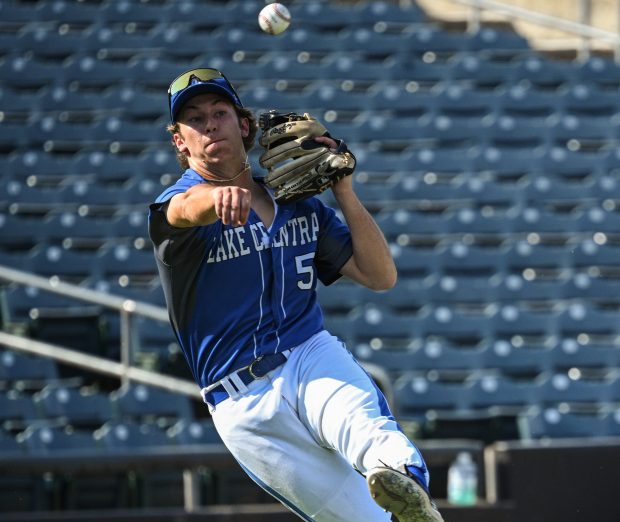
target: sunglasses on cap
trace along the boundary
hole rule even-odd
[[[242,108],[243,106],[241,101],[233,86],[223,74],[216,69],[210,68],[199,68],[186,71],[173,80],[168,89],[168,97],[171,120],[174,122],[183,104],[192,97],[199,94],[211,92],[223,95],[227,97],[236,105]]]

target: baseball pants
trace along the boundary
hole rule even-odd
[[[384,397],[372,380],[338,338],[323,330],[292,350],[287,361],[264,377],[250,383],[242,393],[209,407],[216,427],[224,443],[241,466],[254,481],[304,520],[328,522],[388,522],[392,516],[376,505],[369,494],[364,475],[375,466],[384,465],[396,468],[406,463],[425,467],[423,458],[415,445],[405,436],[392,416]]]

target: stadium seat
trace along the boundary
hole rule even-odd
[[[536,53],[532,53],[516,58],[511,62],[512,66],[512,70],[509,76],[514,83],[518,83],[525,79],[535,87],[540,88],[556,88],[574,80],[579,74],[573,64],[558,60],[549,59]]]
[[[617,128],[610,124],[608,117],[566,115],[554,121],[554,125],[548,127],[548,133],[551,145],[556,146],[577,145],[583,148],[598,149],[608,148],[617,135]]]
[[[100,448],[91,431],[87,430],[81,431],[47,425],[38,426],[32,425],[19,435],[18,439],[27,449],[28,453],[32,455],[59,454],[63,452],[71,453],[76,452],[83,455],[86,459],[88,455],[100,452]]]
[[[556,331],[555,326],[559,316],[559,313],[553,310],[533,311],[521,308],[512,304],[507,304],[501,308],[497,314],[493,317],[492,325],[495,338],[508,339],[514,336],[531,337],[542,339],[553,335]]]
[[[168,436],[176,443],[185,447],[189,445],[216,444],[224,445],[211,419],[201,420],[196,420],[182,419],[168,429]]]
[[[591,239],[587,239],[576,245],[571,251],[571,257],[573,266],[582,269],[595,266],[602,267],[612,267],[618,264],[620,249],[616,246],[610,243],[598,244]],[[613,285],[613,280],[609,282]]]
[[[179,507],[183,505],[183,480],[182,471],[163,471],[137,472],[132,476],[124,474],[117,479],[116,488],[122,494],[116,502],[128,502],[148,508],[157,507]],[[172,440],[161,427],[154,423],[121,422],[110,421],[94,432],[94,437],[101,444],[104,454],[117,455],[153,454],[162,448],[169,449],[173,446]]]
[[[468,81],[473,80],[477,86],[484,85],[491,86],[495,86],[504,84],[512,71],[512,67],[509,63],[492,61],[480,53],[471,51],[458,53],[449,58],[448,63],[450,70],[449,78],[451,82]]]
[[[65,249],[55,245],[50,246],[39,246],[33,251],[31,256],[24,259],[23,267],[41,276],[57,276],[63,279],[82,281],[95,273],[95,259],[91,252],[87,252]]]
[[[112,418],[112,409],[108,396],[101,393],[89,393],[75,388],[61,387],[50,385],[35,395],[35,402],[41,409],[42,415],[50,421],[57,421],[67,423],[79,429],[92,429],[97,428]]]
[[[34,218],[17,214],[0,213],[0,246],[3,248],[30,249],[42,242],[49,240],[52,227],[47,226],[49,219]]]
[[[358,9],[327,2],[300,2],[290,4],[290,9],[291,15],[302,20],[307,24],[319,28],[340,28],[345,26],[354,25],[359,21],[359,13]]]
[[[593,85],[590,79],[585,79],[584,83],[576,83],[565,89],[558,90],[558,100],[565,114],[588,116],[593,117],[599,116],[605,117],[616,112],[620,106],[616,95],[611,91],[604,90]]]
[[[561,106],[557,94],[552,91],[540,90],[533,87],[528,87],[521,84],[517,84],[501,90],[496,98],[496,110],[501,113],[512,116],[533,116],[544,117],[555,113],[561,110]]]
[[[168,322],[155,321],[145,318],[141,318],[136,321],[136,334],[139,341],[140,351],[157,353],[163,356],[172,352],[181,351],[171,326]]]
[[[118,389],[109,394],[114,413],[119,419],[138,422],[152,420],[156,420],[161,424],[172,424],[178,419],[193,419],[193,413],[191,401],[189,397],[161,389],[141,384],[132,384]]]
[[[414,2],[399,5],[386,1],[367,1],[361,2],[357,9],[357,14],[359,18],[359,23],[367,23],[373,25],[378,22],[382,22],[396,25],[421,23],[426,20],[426,16],[423,10]]]
[[[7,350],[0,351],[0,381],[15,387],[22,389],[41,389],[50,381],[56,380],[59,376],[56,364],[53,360],[46,358],[27,355],[15,351]]]
[[[491,49],[495,52],[500,51],[513,51],[526,52],[530,50],[530,46],[528,40],[523,36],[513,31],[502,29],[498,29],[491,27],[482,27],[476,32],[468,35],[466,48],[469,50],[479,50],[483,51]]]
[[[550,234],[562,234],[569,230],[574,232],[584,230],[583,217],[583,212],[578,209],[570,211],[557,212],[546,208],[539,208],[529,205],[519,213],[515,215],[511,223],[511,230],[516,233],[526,234],[527,233]]]
[[[486,275],[490,276],[497,272],[503,271],[504,265],[504,254],[500,248],[483,248],[458,242],[450,245],[440,255],[437,260],[442,270],[445,274],[459,275]]]
[[[433,273],[438,269],[437,265],[441,249],[431,248],[424,249],[419,248],[402,247],[398,245],[392,244],[390,246],[396,266],[401,276],[408,278],[422,278]],[[387,236],[393,235],[389,228],[382,228]]]
[[[376,337],[383,338],[407,339],[415,335],[417,321],[415,316],[411,314],[403,314],[395,312],[386,307],[381,306],[374,304],[369,304],[356,309],[350,314],[349,319],[356,339],[360,341],[369,340]]]
[[[152,279],[156,277],[157,273],[157,268],[152,250],[150,248],[146,249],[137,249],[132,245],[118,244],[120,245],[110,246],[99,253],[94,263],[100,275],[106,278],[117,277],[124,275],[128,275],[141,276]]]
[[[620,79],[620,66],[611,59],[604,57],[594,56],[587,60],[577,63],[575,66],[583,81],[597,84],[603,88],[613,87],[617,86]]]
[[[545,341],[541,344],[531,345],[526,343],[522,344],[522,340],[515,336],[515,340],[502,338],[497,338],[492,341],[486,350],[482,353],[481,360],[481,367],[488,369],[496,369],[506,372],[527,372],[541,374],[550,370],[554,367],[553,350],[546,345]]]
[[[588,267],[600,266],[595,257],[586,265],[580,265],[586,270],[577,272],[572,279],[567,282],[567,295],[573,298],[600,300],[610,302],[614,302],[620,297],[620,281],[613,277],[608,277],[596,276],[592,277],[587,274]],[[614,266],[613,262],[608,266]]]
[[[111,421],[106,423],[94,432],[94,437],[101,446],[104,452],[111,453],[124,453],[128,454],[140,451],[146,453],[157,447],[169,447],[172,443],[170,438],[163,429],[154,423],[139,423],[128,421]]]
[[[473,370],[481,368],[482,360],[481,355],[485,348],[466,348],[453,346],[449,343],[431,340],[427,340],[412,348],[396,348],[392,349],[386,346],[375,348],[366,343],[360,343],[353,346],[352,351],[360,361],[375,364],[386,370],[392,375],[399,375],[405,372],[419,372],[435,370],[462,371]]]
[[[439,235],[448,231],[448,216],[436,212],[410,211],[402,209],[381,212],[376,217],[377,223],[388,239],[388,240],[395,239],[402,234],[430,234]]]
[[[105,355],[106,337],[106,325],[102,313],[102,308],[95,306],[87,306],[76,304],[69,307],[54,307],[46,308],[38,307],[31,309],[29,313],[30,319],[27,324],[29,335],[34,339],[76,350],[89,354],[99,356]],[[79,374],[79,370],[73,370]]]
[[[613,394],[613,382],[609,377],[587,378],[574,376],[572,372],[558,372],[551,375],[545,384],[543,394],[544,402],[549,405],[557,405],[561,403],[601,404],[611,402]]]
[[[588,368],[592,369],[609,368],[616,368],[620,366],[620,352],[613,342],[599,342],[581,337],[572,337],[564,336],[559,338],[557,342],[552,348],[550,352],[551,362],[554,368],[559,371],[569,368]]]
[[[574,412],[552,407],[540,409],[534,408],[519,415],[518,422],[521,435],[523,439],[560,438],[595,438],[609,436],[610,430],[608,418],[599,412]]]
[[[497,277],[485,275],[468,275],[464,270],[462,274],[459,270],[452,270],[448,272],[454,275],[444,274],[436,277],[428,287],[427,296],[434,304],[449,303],[479,303],[492,302],[496,300]]]
[[[553,269],[558,270],[570,268],[573,264],[573,254],[570,247],[539,244],[532,245],[526,241],[517,241],[504,249],[505,268],[509,271],[518,273],[528,269]]]
[[[345,281],[340,280],[336,283],[329,286],[319,285],[317,288],[317,296],[323,310],[328,314],[334,311],[350,311],[364,300],[362,297],[363,293],[362,289],[357,285],[353,284],[349,284]]]
[[[553,277],[547,274],[545,277],[525,278],[523,273],[506,273],[501,279],[496,289],[497,299],[502,302],[511,303],[517,301],[546,301],[564,299],[571,296],[570,283],[566,278],[561,276]]]
[[[540,118],[536,118],[520,115],[512,115],[500,114],[494,117],[484,119],[480,129],[483,134],[484,143],[494,148],[500,149],[504,148],[515,147],[521,148],[528,147],[534,148],[545,145],[548,138],[548,129]]]
[[[30,423],[40,419],[39,413],[30,395],[20,393],[15,390],[2,390],[0,393],[0,424],[5,428],[13,432],[20,431],[26,428]],[[0,380],[4,384],[7,382],[0,378]],[[0,436],[2,431],[0,429]]]
[[[517,410],[522,409],[527,406],[540,403],[542,399],[543,387],[544,380],[538,379],[534,379],[530,381],[519,382],[505,376],[489,374],[473,376],[471,384],[471,405],[475,408],[513,408]]]
[[[394,384],[394,396],[398,411],[405,417],[423,413],[430,409],[447,410],[456,411],[470,408],[471,390],[472,386],[462,382],[445,382],[427,379],[423,374],[415,374],[406,374],[396,380]]]
[[[570,303],[565,307],[558,316],[558,329],[563,335],[571,337],[576,335],[583,334],[612,338],[617,335],[619,327],[615,310],[605,310],[604,308],[598,309],[595,305],[581,299]]]
[[[492,318],[487,311],[475,309],[471,310],[442,304],[434,306],[429,306],[420,313],[420,323],[419,330],[424,336],[447,340],[457,345],[466,344],[466,345],[477,344],[491,334]]]
[[[572,203],[576,206],[585,207],[589,201],[594,199],[592,184],[592,180],[574,181],[570,181],[559,175],[548,176],[542,173],[529,176],[527,182],[523,188],[523,198],[530,204],[540,206],[547,206],[557,204],[563,204],[567,205]]]

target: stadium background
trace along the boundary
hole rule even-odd
[[[164,305],[146,230],[146,206],[179,172],[166,135],[166,89],[170,78],[189,67],[207,65],[222,68],[251,109],[305,110],[323,120],[334,135],[345,137],[358,158],[356,189],[390,241],[401,277],[396,289],[377,295],[344,283],[319,289],[329,329],[343,338],[384,388],[405,428],[422,446],[433,473],[432,490],[449,521],[618,520],[612,494],[620,434],[619,307],[620,274],[618,197],[620,112],[620,69],[609,49],[594,41],[592,54],[578,53],[583,41],[573,38],[551,42],[555,32],[488,14],[473,32],[463,20],[469,10],[452,2],[354,2],[290,1],[294,25],[279,38],[261,34],[255,21],[260,1],[0,1],[0,263],[2,280],[0,386],[0,520],[292,520],[244,477],[217,441],[203,405],[187,396],[97,371],[97,365],[76,366],[56,356],[35,355],[33,349],[48,345],[15,341],[23,336],[112,361],[128,360],[121,347],[130,345],[132,365],[187,380],[188,372],[167,325],[147,315],[133,317],[127,334],[131,305],[122,313],[101,303],[76,299],[84,289],[158,306]],[[472,509],[446,504],[446,468],[459,450],[470,450],[480,466],[480,503]],[[613,32],[618,2],[593,2],[594,19]],[[72,296],[46,291],[44,281],[55,276],[78,287]],[[577,8],[536,2],[570,18]]]

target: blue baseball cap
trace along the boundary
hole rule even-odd
[[[175,122],[179,112],[184,104],[191,98],[197,95],[207,93],[214,93],[219,94],[227,98],[237,107],[243,108],[243,105],[233,86],[221,72],[216,69],[210,68],[199,68],[186,71],[173,80],[168,90],[168,98],[171,121]]]

